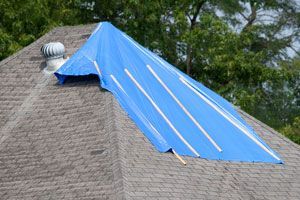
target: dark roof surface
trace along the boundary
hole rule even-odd
[[[159,153],[128,117],[109,92],[101,90],[96,78],[81,78],[70,82],[63,86],[58,85],[55,77],[44,75],[41,70],[45,66],[44,59],[40,52],[40,47],[44,44],[51,41],[61,41],[65,46],[69,57],[85,42],[95,25],[84,25],[86,26],[63,27],[55,29],[16,54],[0,62],[0,199],[300,199],[300,147],[280,135],[273,130],[240,110],[245,119],[267,143],[273,149],[279,153],[286,164],[250,163],[215,161],[189,157],[183,157],[188,163],[185,167],[172,153]]]

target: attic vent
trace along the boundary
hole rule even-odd
[[[44,70],[45,73],[48,74],[52,74],[58,70],[65,62],[66,61],[64,58],[65,52],[65,48],[63,44],[59,42],[51,42],[42,46],[41,50],[43,54],[46,59],[46,62],[47,66]]]

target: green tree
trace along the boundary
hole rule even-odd
[[[15,42],[13,37],[0,28],[0,60],[4,59],[5,58],[12,54],[21,48],[21,44],[20,46],[16,41]]]
[[[10,1],[0,0],[0,60],[6,57],[21,48],[29,44],[39,37],[47,32],[54,27],[60,25],[73,24],[77,24],[81,22],[79,16],[78,18],[80,8],[79,7],[80,2],[75,0],[70,0],[66,1],[60,0],[12,0]]]
[[[293,123],[288,125],[281,129],[281,132],[286,136],[295,142],[299,144],[300,144],[300,117],[297,117],[295,118]]]

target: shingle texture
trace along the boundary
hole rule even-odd
[[[69,57],[85,42],[95,25],[87,25],[72,27],[63,27],[55,29],[24,49],[0,63],[0,199],[300,199],[300,147],[284,138],[273,130],[242,111],[241,115],[272,148],[280,154],[286,164],[250,163],[216,161],[187,157],[183,157],[188,163],[185,167],[172,153],[158,153],[152,145],[120,107],[118,103],[110,93],[101,89],[96,78],[78,78],[71,81],[64,86],[58,85],[55,77],[44,75],[41,71],[45,65],[44,60],[40,52],[40,47],[47,42],[54,41],[60,41],[65,45]]]

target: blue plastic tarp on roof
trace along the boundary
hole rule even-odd
[[[62,84],[68,76],[98,75],[102,86],[113,93],[120,104],[158,151],[163,152],[174,150],[177,154],[210,159],[236,161],[282,163],[279,157],[254,131],[239,115],[230,103],[212,91],[183,73],[152,52],[138,44],[130,37],[107,22],[101,22],[87,41],[55,74]]]

